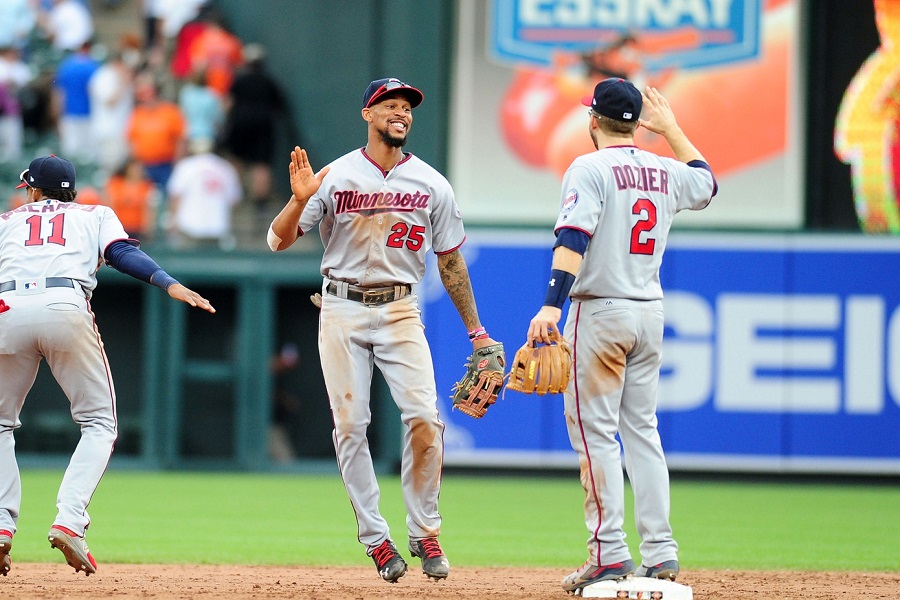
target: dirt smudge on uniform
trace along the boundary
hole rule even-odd
[[[583,457],[579,459],[580,475],[580,480],[585,493],[584,505],[586,514],[590,514],[594,512],[599,512],[599,517],[601,524],[604,519],[604,510],[601,493],[602,488],[605,484],[605,474],[601,466],[596,468],[591,472],[589,460]]]
[[[353,424],[350,414],[350,408],[346,405],[354,400],[351,392],[346,392],[342,398],[338,401],[333,403],[332,409],[336,432],[339,440],[345,440],[352,434]]]
[[[615,343],[602,348],[594,358],[593,364],[597,366],[591,371],[596,374],[591,379],[591,387],[596,389],[590,390],[591,395],[606,395],[623,387],[626,363],[625,349]]]
[[[412,479],[413,487],[416,493],[422,493],[428,485],[436,486],[438,482],[435,471],[439,464],[435,457],[437,449],[436,439],[437,435],[437,429],[422,419],[413,419],[410,424],[412,455]]]

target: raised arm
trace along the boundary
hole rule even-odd
[[[674,114],[666,98],[655,87],[647,86],[643,95],[644,111],[648,118],[639,120],[641,126],[664,137],[678,160],[685,163],[697,160],[707,162],[702,154],[690,141],[685,134],[677,124]]]
[[[306,151],[297,146],[291,153],[291,160],[289,168],[292,196],[282,210],[275,218],[270,226],[267,239],[270,248],[274,251],[284,250],[292,245],[299,237],[298,226],[301,215],[308,201],[318,190],[330,167],[325,167],[318,173],[314,173],[308,159]]]

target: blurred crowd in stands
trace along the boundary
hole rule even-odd
[[[265,211],[272,194],[271,164],[279,119],[290,119],[284,95],[265,67],[266,49],[258,44],[246,44],[230,31],[225,19],[208,0],[139,0],[142,24],[110,44],[96,44],[95,23],[88,0],[0,0],[0,182],[16,183],[22,169],[37,155],[56,153],[74,162],[79,172],[78,203],[105,203],[115,209],[129,234],[143,241],[156,241],[181,246],[235,247],[232,212],[240,205],[251,207],[249,212],[268,222]],[[10,195],[4,211],[24,203],[24,196]],[[109,10],[118,9],[119,0],[102,0]]]

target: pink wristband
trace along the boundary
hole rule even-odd
[[[469,335],[470,340],[475,339],[477,336],[486,335],[486,331],[484,327],[479,327],[468,332],[468,337]]]

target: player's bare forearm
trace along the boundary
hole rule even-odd
[[[535,342],[551,343],[551,332],[561,333],[558,325],[562,315],[562,308],[544,305],[533,318],[530,323],[526,338],[528,343],[533,346]],[[564,246],[557,246],[553,251],[552,269],[566,272],[574,275],[578,274],[583,259],[582,255]]]
[[[697,159],[706,162],[704,157],[694,145],[690,141],[681,129],[678,128],[674,131],[668,133],[665,137],[676,159],[682,162],[687,163]]]
[[[582,255],[564,246],[558,246],[554,249],[551,268],[565,271],[574,275],[578,274],[583,259]]]
[[[442,282],[459,314],[467,330],[471,331],[481,326],[478,314],[473,291],[466,263],[460,251],[456,250],[447,254],[439,255],[437,259],[438,268]]]
[[[270,237],[273,235],[277,238],[277,242],[273,244],[270,238],[270,245],[273,251],[278,251],[283,250],[291,246],[299,237],[299,231],[298,226],[301,215],[308,201],[308,198],[302,201],[297,199],[293,194],[287,203],[275,218],[270,227]]]

